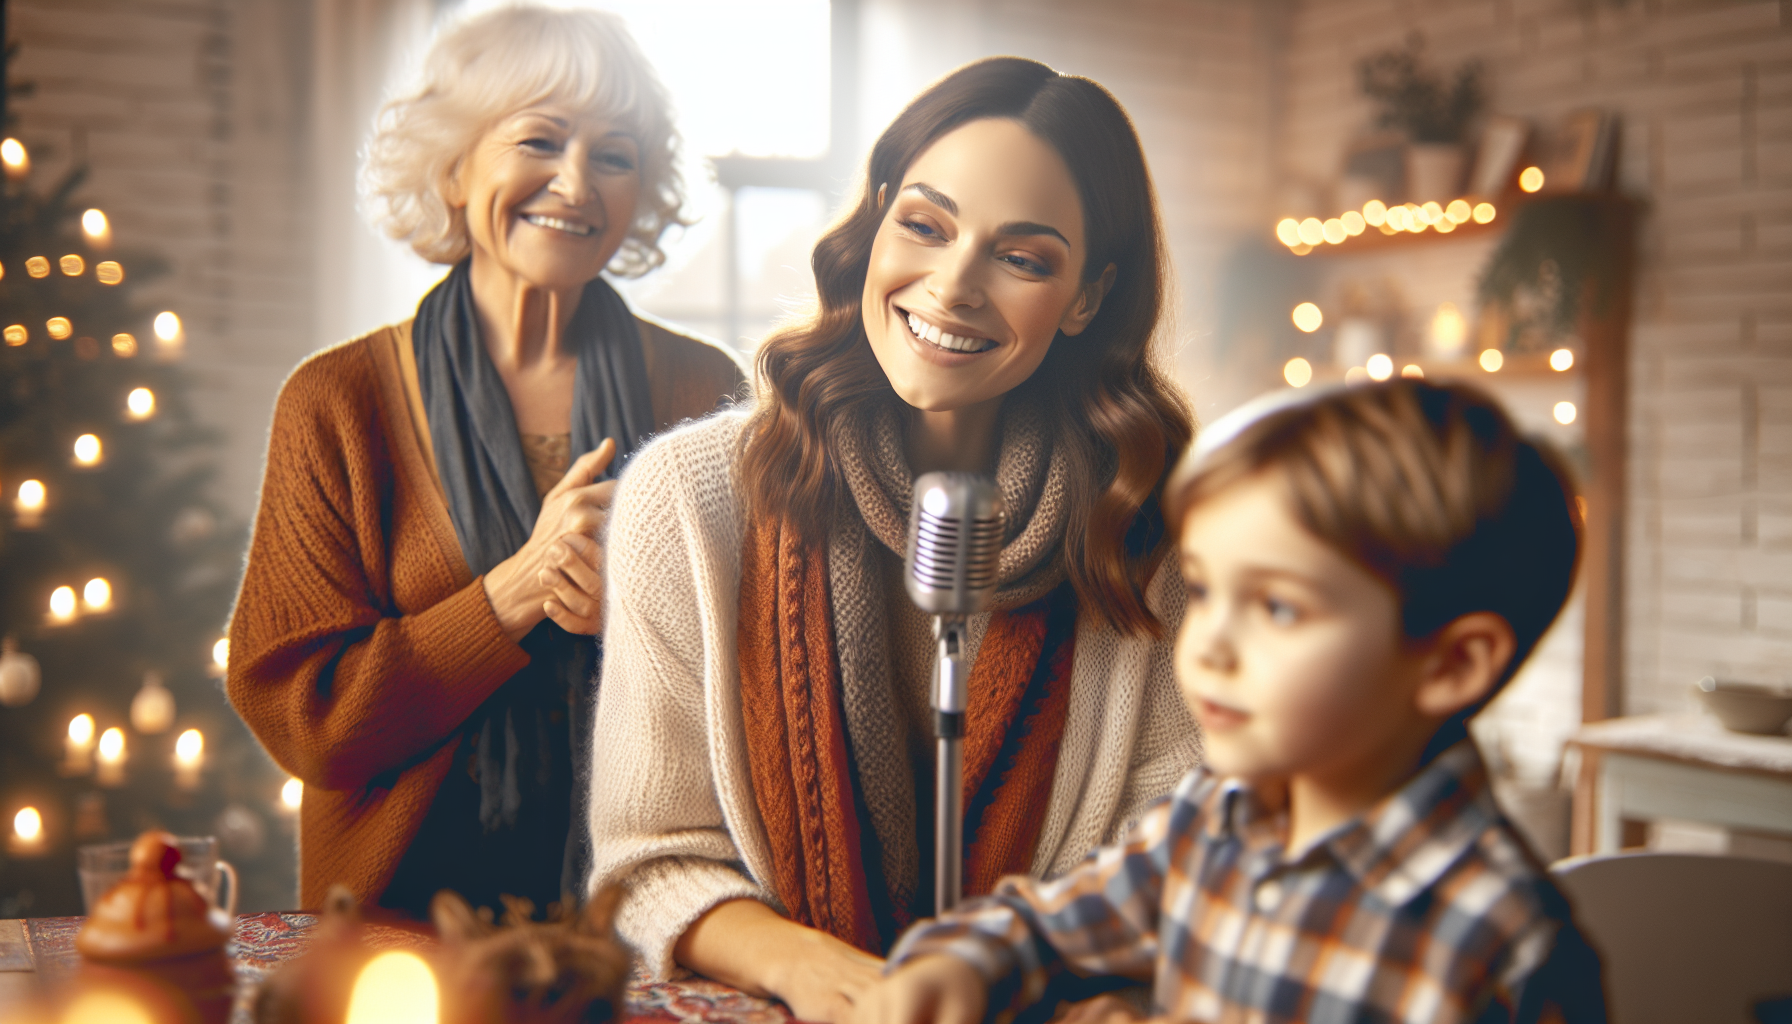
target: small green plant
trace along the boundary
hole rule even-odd
[[[1380,104],[1377,126],[1403,130],[1411,141],[1421,143],[1464,143],[1469,123],[1481,112],[1485,99],[1480,62],[1468,61],[1459,67],[1448,87],[1440,75],[1426,68],[1422,61],[1423,40],[1416,33],[1404,48],[1368,55],[1356,64],[1362,93]]]

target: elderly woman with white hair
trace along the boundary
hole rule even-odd
[[[510,7],[468,19],[441,36],[426,59],[420,86],[384,107],[362,176],[386,232],[451,271],[420,303],[415,318],[320,352],[295,369],[278,398],[254,535],[230,630],[229,698],[275,760],[306,784],[300,819],[300,903],[315,908],[333,883],[345,883],[362,902],[421,917],[442,888],[495,908],[502,893],[531,899],[539,908],[580,890],[584,871],[583,780],[603,613],[603,527],[618,467],[655,431],[713,410],[744,381],[730,353],[635,315],[600,274],[640,275],[664,260],[658,244],[683,202],[666,94],[619,20],[602,12]]]

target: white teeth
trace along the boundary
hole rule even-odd
[[[908,327],[916,337],[952,351],[965,352],[979,352],[994,346],[987,339],[959,336],[942,330],[938,327],[927,323],[916,314],[910,313],[906,316]]]
[[[537,226],[561,231],[581,236],[587,236],[593,233],[594,229],[589,225],[579,224],[557,218],[539,215],[523,215],[526,221]]]

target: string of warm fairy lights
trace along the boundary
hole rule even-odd
[[[1324,245],[1341,245],[1373,229],[1383,235],[1420,234],[1429,231],[1448,235],[1465,224],[1488,225],[1498,217],[1498,210],[1492,201],[1464,196],[1445,203],[1434,201],[1390,205],[1379,199],[1371,199],[1359,210],[1351,209],[1329,219],[1285,217],[1275,225],[1275,236],[1296,255],[1305,255]],[[1546,177],[1540,168],[1534,166],[1523,169],[1518,178],[1520,189],[1526,193],[1535,193],[1543,187]]]
[[[1499,214],[1492,202],[1458,198],[1446,204],[1435,202],[1389,205],[1377,198],[1331,219],[1285,217],[1275,225],[1275,236],[1296,255],[1307,255],[1322,245],[1342,245],[1372,228],[1384,235],[1421,234],[1428,230],[1448,235],[1464,224],[1490,225]],[[1384,352],[1370,355],[1363,365],[1349,367],[1343,376],[1346,383],[1389,380],[1395,373],[1394,359]],[[1452,348],[1467,340],[1467,324],[1453,303],[1441,303],[1432,324],[1432,333],[1453,340]],[[1318,331],[1324,322],[1324,313],[1316,303],[1304,300],[1293,307],[1289,317],[1296,328],[1307,335]],[[1315,368],[1307,358],[1295,357],[1284,363],[1283,378],[1290,387],[1306,387],[1315,377]],[[1521,192],[1536,193],[1545,185],[1545,174],[1538,166],[1526,167],[1517,177]],[[1489,375],[1503,370],[1506,356],[1495,347],[1482,350],[1474,362]],[[1574,367],[1574,354],[1569,348],[1557,348],[1548,357],[1549,369],[1561,373]],[[1573,402],[1564,400],[1553,405],[1553,418],[1564,426],[1572,424],[1579,414]],[[1400,377],[1423,378],[1426,371],[1418,363],[1408,363],[1399,368]]]
[[[92,775],[101,786],[114,787],[124,784],[128,750],[126,731],[118,725],[99,730],[93,715],[82,711],[70,720],[60,772],[67,777]],[[65,628],[86,616],[106,615],[115,606],[112,580],[96,575],[78,589],[71,583],[55,587],[49,596],[46,625]],[[24,260],[22,270],[29,279],[81,278],[90,273],[100,286],[114,287],[126,280],[126,269],[114,258],[93,261],[77,252],[52,257],[37,254]],[[151,735],[168,731],[175,719],[174,699],[158,673],[150,672],[130,705],[129,723],[136,734]],[[0,655],[0,703],[17,707],[33,700],[42,683],[38,662],[8,638]],[[32,478],[17,483],[12,504],[16,526],[24,531],[42,528],[53,498],[44,480]],[[198,788],[206,750],[205,736],[199,729],[187,729],[175,739],[173,762],[176,786],[189,790]],[[28,805],[14,813],[7,849],[16,856],[43,852],[47,843],[42,813]],[[165,309],[151,321],[157,356],[164,359],[178,358],[186,341],[180,315]],[[91,431],[73,439],[70,462],[78,471],[102,467],[107,455],[105,439]],[[12,181],[26,177],[32,165],[28,149],[15,138],[0,139],[0,170]],[[103,253],[113,242],[108,215],[96,208],[85,210],[79,221],[90,249]],[[149,387],[137,386],[127,393],[121,418],[130,423],[143,423],[157,415],[157,397]],[[15,348],[30,344],[34,332],[30,324],[14,322],[0,326],[0,342]],[[60,342],[76,336],[76,325],[68,316],[49,316],[41,328],[50,340]],[[115,358],[133,359],[142,349],[135,335],[121,331],[110,338],[110,349]],[[288,811],[296,811],[302,799],[302,785],[294,778],[282,789],[281,802]],[[75,352],[82,359],[98,358],[102,348],[95,338],[79,337]],[[228,640],[220,638],[213,649],[213,673],[222,675],[228,656]],[[0,280],[15,269],[0,263]]]

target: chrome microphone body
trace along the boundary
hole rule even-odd
[[[964,657],[966,617],[987,610],[993,600],[1005,519],[999,495],[992,481],[973,474],[937,472],[923,475],[915,483],[908,534],[904,579],[908,594],[921,610],[934,615],[939,652],[932,697],[937,741],[935,897],[936,913],[952,908],[962,896],[963,814],[962,752],[969,667]]]

